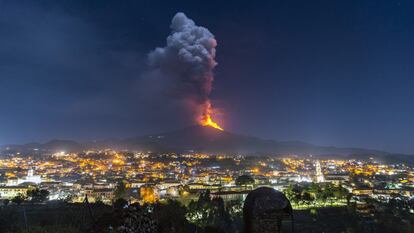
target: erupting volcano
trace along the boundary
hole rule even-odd
[[[224,130],[219,124],[213,121],[212,116],[212,109],[210,101],[208,101],[206,109],[203,111],[205,111],[200,117],[198,121],[199,124],[203,126],[209,126],[218,129],[222,131]]]
[[[148,58],[150,69],[149,75],[158,85],[163,87],[162,93],[167,94],[169,100],[173,99],[177,102],[182,103],[189,118],[192,118],[192,122],[204,126],[209,126],[220,130],[224,129],[212,119],[216,116],[216,110],[212,107],[210,95],[214,78],[213,70],[217,63],[215,59],[217,42],[213,34],[206,28],[197,25],[184,14],[179,12],[173,18],[170,26],[171,32],[167,39],[166,47],[159,47],[149,53]]]
[[[219,126],[218,123],[214,122],[211,117],[211,115],[207,114],[203,116],[202,117],[204,118],[200,121],[200,125],[205,126],[209,126],[223,131],[224,129]]]

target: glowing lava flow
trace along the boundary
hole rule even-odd
[[[203,115],[200,117],[199,121],[198,121],[200,125],[205,126],[209,126],[217,129],[223,131],[224,129],[217,124],[219,123],[214,122],[211,116],[212,114],[212,108],[210,102],[207,102],[207,105]]]
[[[220,127],[217,123],[212,120],[211,115],[207,114],[208,115],[203,116],[203,121],[202,121],[199,123],[203,126],[209,126],[217,129],[223,131],[224,129]]]

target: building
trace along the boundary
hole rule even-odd
[[[344,183],[349,181],[349,174],[337,173],[330,173],[325,175],[325,182],[328,182],[338,186],[344,184]]]
[[[237,200],[244,201],[249,192],[252,192],[249,190],[246,190],[242,191],[221,191],[213,193],[210,194],[212,198],[216,198],[220,197],[221,198],[225,201]]]
[[[190,190],[197,190],[201,191],[206,190],[214,190],[219,189],[223,186],[219,185],[209,185],[201,183],[191,183],[187,185]]]
[[[320,183],[325,182],[325,178],[323,173],[322,170],[321,164],[319,160],[316,160],[315,164],[316,172],[316,183]]]
[[[108,204],[113,202],[114,196],[114,190],[112,189],[104,188],[100,188],[98,189],[87,189],[86,188],[85,193],[88,197],[91,202],[101,201]]]
[[[30,168],[26,177],[22,179],[18,179],[17,181],[17,185],[19,185],[23,183],[29,183],[40,184],[42,181],[42,179],[40,175],[35,175],[34,173],[34,169],[32,168]]]
[[[3,199],[11,199],[19,195],[21,195],[26,196],[28,189],[28,187],[22,186],[3,186],[5,187],[0,187],[0,198]]]
[[[370,196],[373,195],[373,189],[371,188],[356,188],[352,190],[352,194],[355,195],[366,195]]]
[[[159,198],[159,196],[157,190],[152,186],[141,186],[140,189],[140,196],[142,201],[146,203],[152,203],[156,202]]]

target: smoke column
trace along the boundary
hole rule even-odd
[[[164,88],[163,92],[170,96],[183,100],[187,109],[193,116],[194,121],[201,125],[210,126],[221,129],[210,117],[214,113],[209,96],[212,90],[212,84],[214,79],[213,70],[216,65],[215,56],[217,43],[212,33],[207,29],[197,25],[183,13],[177,13],[173,18],[171,24],[171,33],[167,38],[167,43],[165,47],[159,47],[149,53],[148,58],[151,76],[156,78]]]

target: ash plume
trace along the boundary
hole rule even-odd
[[[212,33],[207,29],[197,25],[183,13],[177,13],[173,18],[170,26],[171,32],[167,38],[165,47],[159,47],[149,53],[148,58],[149,69],[148,78],[156,82],[156,88],[161,89],[160,91],[168,96],[182,102],[188,112],[196,122],[200,122],[207,114],[211,114],[212,110],[209,95],[212,90],[212,83],[214,79],[213,70],[216,65],[215,56],[217,43]]]

